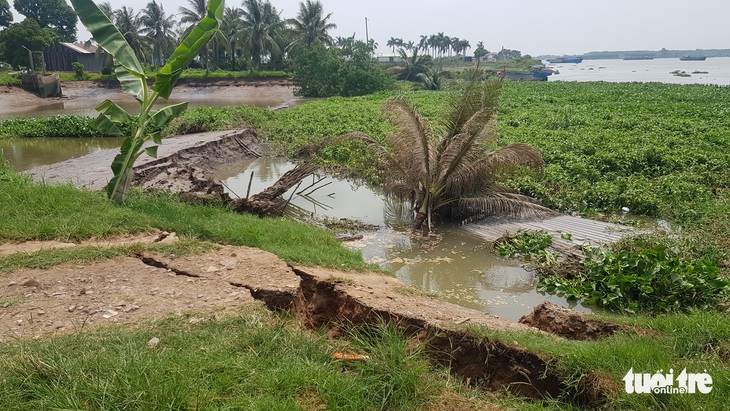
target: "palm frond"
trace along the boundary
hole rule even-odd
[[[525,218],[537,218],[550,216],[556,214],[555,212],[534,202],[513,198],[513,196],[494,195],[487,197],[479,197],[461,198],[457,203],[457,211],[459,216],[465,221],[472,221],[498,215]]]
[[[541,173],[544,167],[544,161],[540,151],[524,143],[512,143],[492,153],[479,162],[478,166],[488,173],[494,174],[513,170],[518,167],[529,167]]]
[[[432,166],[436,164],[436,152],[434,148],[434,138],[433,131],[425,118],[420,115],[417,109],[410,100],[404,97],[396,97],[388,100],[383,110],[389,116],[396,133],[387,137],[385,142],[392,148],[395,157],[403,163],[402,167],[408,170],[409,178],[423,181],[425,185],[429,185],[432,178]]]

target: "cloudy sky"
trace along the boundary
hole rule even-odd
[[[517,1],[441,0],[398,1],[394,0],[369,0],[365,1],[323,0],[324,8],[338,28],[332,32],[333,36],[350,36],[354,33],[358,39],[365,39],[365,19],[368,19],[368,35],[378,43],[380,52],[388,51],[386,44],[389,38],[394,37],[417,42],[420,35],[442,32],[449,36],[469,40],[473,48],[478,41],[483,41],[488,50],[497,51],[502,47],[519,50],[524,54],[578,54],[590,51],[616,50],[730,48],[730,33],[727,28],[730,14],[730,0],[521,0]],[[297,15],[299,0],[270,0],[286,19]],[[112,6],[119,9],[123,4],[140,11],[149,0],[111,0]],[[187,5],[187,0],[159,0],[167,13],[177,13],[179,7]],[[228,0],[226,7],[241,7],[241,1]],[[88,32],[79,30],[79,39],[84,40],[90,37]]]

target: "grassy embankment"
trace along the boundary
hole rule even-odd
[[[721,263],[728,253],[728,165],[730,125],[723,115],[727,110],[729,89],[722,87],[642,84],[514,83],[507,86],[502,101],[499,130],[502,142],[525,141],[544,151],[548,166],[544,176],[515,177],[511,182],[525,191],[539,195],[548,204],[561,210],[611,214],[622,206],[684,226],[680,240],[673,239],[687,255],[701,255]],[[552,337],[486,333],[552,356],[556,368],[576,377],[589,371],[601,371],[615,386],[615,393],[607,406],[612,409],[722,409],[730,387],[729,351],[730,327],[726,314],[695,310],[690,314],[662,315],[655,318],[627,317],[620,320],[651,328],[655,333],[645,336],[621,335],[597,342],[570,342]],[[240,231],[255,230],[255,226],[228,227],[234,219],[223,210],[181,205],[172,198],[138,194],[125,207],[110,206],[101,196],[71,189],[57,198],[38,199],[41,193],[53,190],[43,187],[12,193],[7,188],[26,185],[11,172],[0,177],[3,214],[18,212],[18,198],[26,200],[29,217],[3,216],[4,221],[26,221],[1,236],[8,239],[51,238],[77,238],[157,227],[189,235],[193,250],[200,240],[245,243]],[[355,99],[336,99],[314,102],[282,112],[273,113],[249,108],[191,110],[177,125],[182,129],[198,123],[214,129],[239,125],[241,121],[254,123],[273,140],[284,143],[291,154],[323,137],[351,131],[364,131],[381,138],[388,129],[378,111],[386,94]],[[82,365],[73,366],[63,352],[72,352],[77,337],[33,343],[23,342],[7,346],[3,358],[16,366],[7,369],[3,379],[35,384],[37,398],[51,398],[50,387],[63,386],[58,394],[72,399],[79,380],[96,381],[96,386],[84,392],[81,404],[92,404],[107,386],[119,391],[149,377],[88,351],[88,358],[101,364],[94,373]],[[670,368],[700,373],[706,368],[716,382],[710,395],[623,395],[621,378],[632,366],[636,372],[652,373]],[[180,364],[195,363],[195,353],[184,350],[189,343],[183,341],[170,346],[170,351],[180,355],[176,363],[163,363],[146,368],[151,374],[173,369],[183,378]],[[325,149],[324,161],[368,165],[358,147],[338,146]],[[293,390],[279,396],[267,390],[277,383],[260,381],[253,383],[269,402],[273,396],[288,403],[313,391],[303,382],[292,382]],[[412,93],[427,117],[435,118],[445,94]],[[129,349],[129,342],[111,330],[92,335],[115,352]],[[81,214],[91,207],[109,215],[101,227],[85,228],[73,212]],[[217,322],[192,330],[169,321],[186,338],[209,338]],[[506,404],[522,409],[552,408],[571,409],[564,402],[526,403],[506,398]],[[144,345],[150,335],[148,330],[126,334],[138,343],[131,351],[137,356],[147,356]],[[31,225],[31,220],[68,213],[69,217],[56,223],[59,228],[43,231],[54,223]],[[235,402],[239,396],[216,391],[207,383],[200,385],[202,393]],[[149,394],[163,399],[174,387],[159,383]],[[125,368],[120,378],[111,382],[105,377],[109,368]],[[263,372],[261,368],[231,377],[237,383]],[[189,405],[194,399],[213,407],[224,407],[200,397],[186,396]],[[60,199],[78,197],[83,200],[55,208]],[[306,351],[295,350],[294,357],[307,359]],[[208,382],[206,371],[199,368],[196,375]],[[316,391],[329,405],[331,394]],[[31,345],[36,355],[22,357]],[[443,378],[436,378],[437,385],[448,385]],[[242,403],[253,404],[253,400],[243,396]],[[211,342],[207,349],[214,350],[219,343]],[[321,261],[321,257],[307,257],[308,261]],[[370,408],[361,404],[347,409]],[[283,251],[292,245],[280,244]],[[420,374],[427,380],[434,375]]]

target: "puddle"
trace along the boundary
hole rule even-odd
[[[365,260],[376,264],[393,273],[399,280],[421,291],[435,294],[444,300],[466,307],[490,313],[509,320],[518,320],[521,316],[529,314],[535,306],[545,301],[584,312],[591,312],[589,308],[568,303],[565,299],[552,295],[543,295],[535,290],[536,279],[533,274],[514,262],[500,258],[484,242],[453,225],[440,224],[437,229],[438,238],[414,237],[409,234],[409,211],[385,199],[379,191],[365,185],[324,175],[306,178],[297,190],[292,189],[283,196],[284,200],[291,199],[286,212],[299,218],[351,219],[380,226],[377,231],[364,232],[361,240],[344,244],[349,247],[361,251]],[[250,181],[252,195],[263,190],[295,166],[284,159],[262,158],[229,167],[218,176],[230,192],[245,198]]]
[[[38,166],[52,164],[83,156],[100,150],[120,147],[123,138],[97,138],[93,139],[83,138],[36,138],[14,139],[0,139],[0,154],[16,171],[25,171]]]

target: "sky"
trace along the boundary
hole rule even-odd
[[[570,55],[593,51],[628,50],[657,50],[664,48],[675,50],[730,48],[730,34],[727,29],[727,20],[730,15],[730,0],[522,0],[518,1],[440,0],[399,1],[387,0],[350,1],[342,0],[322,0],[326,13],[332,13],[330,21],[338,25],[337,29],[330,32],[333,37],[354,35],[359,39],[365,40],[367,19],[367,35],[379,44],[377,52],[391,52],[386,43],[392,37],[418,42],[420,35],[429,35],[441,32],[448,36],[469,40],[472,48],[468,53],[473,52],[477,42],[482,41],[488,51],[499,51],[502,47],[521,51],[523,55]],[[296,17],[300,0],[270,0],[284,18]],[[150,0],[111,0],[112,8],[131,7],[136,11],[143,9]],[[177,13],[180,6],[187,6],[188,0],[158,0],[168,14]],[[85,40],[91,37],[79,22],[79,40]],[[241,1],[226,1],[226,7],[241,7]]]

